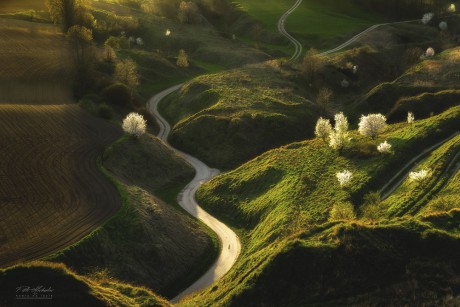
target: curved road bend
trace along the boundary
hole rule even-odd
[[[278,31],[284,36],[291,42],[294,44],[295,49],[294,53],[290,59],[289,60],[290,62],[298,60],[302,53],[303,49],[303,47],[301,43],[286,31],[285,26],[286,19],[300,6],[303,0],[297,0],[293,6],[287,11],[282,15],[278,22]]]
[[[160,131],[158,136],[164,143],[190,163],[196,169],[196,174],[192,181],[182,190],[178,196],[178,201],[181,207],[182,207],[193,216],[199,219],[213,230],[219,238],[221,245],[221,251],[215,263],[209,268],[207,272],[190,286],[172,300],[173,303],[194,292],[205,288],[213,283],[227,273],[236,261],[241,251],[241,244],[237,235],[227,226],[203,210],[197,203],[195,199],[195,194],[200,185],[208,181],[217,175],[220,171],[212,169],[196,158],[172,147],[167,141],[171,128],[170,124],[158,113],[158,103],[165,97],[180,88],[183,84],[180,84],[167,89],[152,97],[148,103],[148,109],[155,117],[160,126]]]
[[[168,95],[180,89],[182,83],[171,87],[157,94],[150,99],[147,106],[151,114],[155,116],[160,127],[160,131],[158,136],[164,143],[190,163],[196,169],[196,174],[193,180],[182,190],[178,196],[179,204],[188,212],[193,216],[199,219],[211,228],[217,235],[221,243],[221,250],[217,260],[206,273],[185,290],[172,300],[173,303],[194,292],[205,288],[213,283],[227,273],[236,261],[241,251],[241,244],[238,237],[231,229],[199,207],[195,199],[195,194],[200,185],[208,181],[214,177],[220,172],[216,169],[212,169],[196,158],[172,147],[167,141],[171,128],[170,124],[158,113],[158,105],[160,101]],[[278,22],[278,28],[279,32],[290,40],[295,45],[295,51],[289,61],[295,61],[302,55],[303,48],[300,42],[288,33],[285,29],[285,23],[288,16],[294,12],[301,4],[303,0],[297,0],[293,6],[281,16]],[[331,50],[321,53],[324,55],[338,51],[345,48],[365,34],[380,26],[386,24],[380,24],[371,27],[355,36],[343,44]]]

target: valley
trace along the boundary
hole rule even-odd
[[[121,1],[9,0],[0,4],[0,140],[2,183],[0,191],[0,306],[18,305],[18,282],[53,288],[49,305],[132,306],[361,306],[430,305],[455,306],[460,303],[458,259],[460,255],[459,150],[459,82],[458,69],[460,17],[456,13],[455,3],[406,1],[394,2],[350,0],[257,1],[197,0],[187,1],[139,0]],[[65,4],[72,12],[68,14],[58,8]]]

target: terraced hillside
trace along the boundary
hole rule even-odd
[[[87,114],[76,105],[44,106],[0,105],[0,151],[1,155],[0,168],[2,183],[0,190],[0,247],[0,266],[2,267],[44,255],[58,248],[73,243],[97,227],[118,209],[120,202],[116,189],[98,170],[96,160],[103,148],[115,140],[119,134],[119,130],[108,124]]]

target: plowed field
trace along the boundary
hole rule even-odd
[[[0,268],[27,260],[38,258],[65,247],[87,235],[115,213],[120,205],[118,193],[112,185],[98,170],[96,161],[103,149],[120,135],[120,129],[85,112],[74,104],[72,93],[72,56],[64,36],[59,31],[57,26],[4,18],[0,18]],[[5,4],[24,4],[26,1],[8,1],[0,6],[5,9]]]
[[[64,36],[60,34],[56,26],[17,20],[0,18],[0,102],[8,103],[35,104],[60,104],[73,102],[71,87],[73,59]]]
[[[74,242],[93,230],[114,213],[120,205],[117,191],[103,176],[97,169],[96,160],[104,146],[114,141],[119,132],[109,124],[87,114],[76,105],[40,106],[1,105],[0,111],[0,267],[45,255],[50,252]]]

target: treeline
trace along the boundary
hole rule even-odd
[[[390,18],[396,19],[401,18],[420,18],[424,13],[433,12],[445,12],[451,1],[449,0],[353,0],[361,6],[368,9],[384,15]]]

